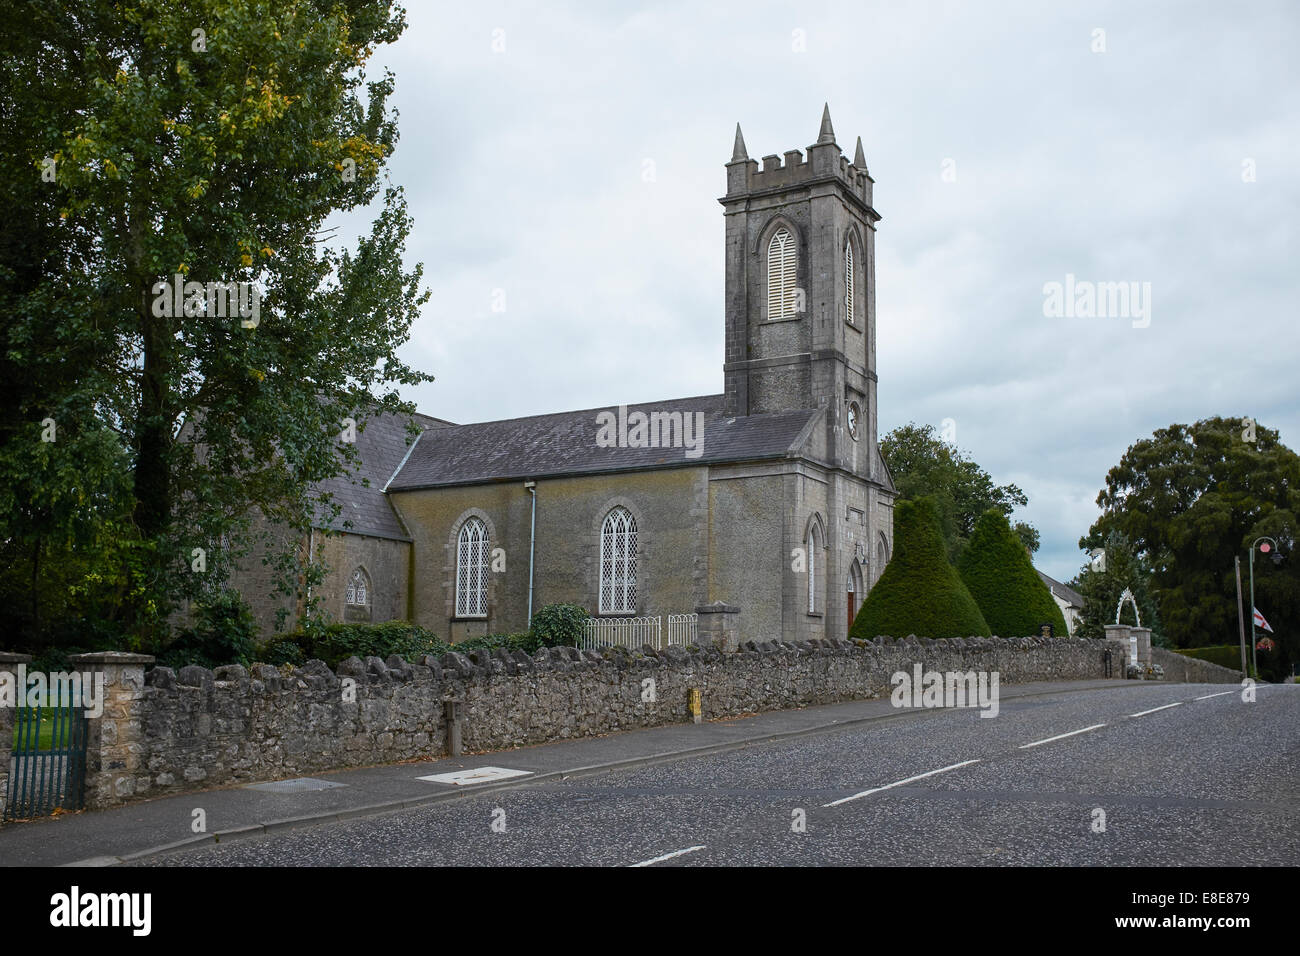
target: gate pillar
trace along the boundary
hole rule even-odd
[[[4,815],[3,810],[7,804],[8,796],[9,773],[14,729],[14,708],[0,703],[0,820]],[[32,659],[30,655],[12,653],[0,651],[0,672],[12,675],[8,680],[14,689],[15,701],[21,689],[17,687],[17,669],[19,664],[28,664]]]
[[[124,802],[148,787],[143,707],[145,667],[155,662],[153,656],[121,652],[101,652],[68,656],[71,666],[79,671],[102,673],[104,682],[103,711],[101,717],[90,719],[86,768],[86,809],[100,809]]]
[[[1127,673],[1127,668],[1131,660],[1130,626],[1117,624],[1113,625],[1104,625],[1106,640],[1114,643],[1114,655],[1119,665],[1118,670],[1118,677],[1125,677]]]

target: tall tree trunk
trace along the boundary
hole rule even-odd
[[[136,443],[133,479],[133,517],[143,542],[154,547],[145,551],[145,592],[131,609],[135,624],[144,623],[146,603],[152,599],[157,607],[156,595],[162,591],[153,587],[163,578],[166,565],[173,556],[163,552],[172,517],[172,486],[170,468],[171,425],[169,411],[171,395],[169,381],[172,340],[171,318],[154,316],[151,301],[151,288],[155,280],[146,258],[144,235],[148,225],[148,210],[145,201],[133,197],[128,214],[127,270],[133,289],[141,334],[142,364],[135,428]]]

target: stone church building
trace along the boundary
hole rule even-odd
[[[330,568],[320,599],[334,620],[408,619],[450,639],[527,630],[530,610],[558,602],[582,604],[599,618],[681,614],[718,601],[736,607],[740,640],[844,638],[856,609],[890,557],[895,490],[877,445],[875,242],[877,215],[860,138],[852,162],[839,149],[827,109],[814,145],[750,160],[738,125],[722,203],[725,223],[725,350],[722,394],[461,425],[417,415],[418,439],[394,416],[372,417],[358,437],[361,471],[331,487],[343,508],[336,535],[314,534],[309,546]],[[250,566],[237,583],[268,634],[275,602]]]

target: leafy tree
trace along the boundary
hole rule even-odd
[[[365,65],[379,45],[394,42],[405,27],[404,12],[381,0],[193,0],[91,0],[67,5],[29,1],[3,18],[0,101],[7,128],[0,156],[7,185],[0,228],[0,383],[9,411],[0,436],[1,623],[34,641],[54,640],[72,621],[131,645],[164,640],[169,615],[182,599],[211,597],[231,562],[249,548],[249,511],[304,532],[314,514],[309,488],[356,462],[355,448],[338,441],[342,420],[363,407],[410,413],[395,387],[430,379],[395,356],[428,293],[419,291],[420,266],[404,271],[401,254],[411,225],[401,190],[381,181],[398,135],[388,104],[393,77],[367,78]],[[352,251],[328,241],[331,214],[374,207],[373,226]],[[207,283],[244,283],[243,314],[219,314]],[[284,560],[284,588],[303,589],[313,567],[299,551]],[[179,312],[163,285],[176,276],[204,287],[183,287]],[[40,442],[42,420],[57,423],[57,442]]]
[[[1076,636],[1105,638],[1105,625],[1115,623],[1118,609],[1120,623],[1134,625],[1140,623],[1135,618],[1133,605],[1126,601],[1119,607],[1120,598],[1126,589],[1131,590],[1139,613],[1141,626],[1151,628],[1153,646],[1166,646],[1168,642],[1160,617],[1156,591],[1149,566],[1124,535],[1118,532],[1110,532],[1105,541],[1104,571],[1093,570],[1091,564],[1085,565],[1070,585],[1085,598]]]
[[[989,636],[991,632],[975,601],[948,560],[934,501],[928,497],[912,501],[902,501],[896,506],[894,519],[895,543],[894,553],[877,583],[869,592],[850,629],[850,638],[870,640],[879,635],[904,637],[910,634],[935,638]]]
[[[977,522],[974,532],[957,565],[960,576],[994,634],[1009,637],[1019,637],[1038,634],[1042,624],[1052,624],[1055,636],[1069,636],[1065,620],[1050,592],[1035,570],[1029,553],[1003,513],[991,508]]]
[[[256,627],[250,608],[237,592],[226,590],[196,606],[194,624],[184,628],[159,657],[160,663],[176,668],[194,664],[210,668],[228,664],[248,665],[254,662]]]
[[[926,496],[934,499],[949,560],[956,561],[973,532],[979,517],[991,507],[1010,518],[1016,507],[1027,505],[1027,497],[1014,483],[998,487],[987,473],[955,446],[943,441],[933,426],[910,423],[893,429],[881,440],[880,448],[901,498],[906,500]],[[1013,530],[1032,554],[1039,548],[1039,532],[1026,522],[1016,522]]]
[[[1249,604],[1247,568],[1251,543],[1262,534],[1276,538],[1284,559],[1279,567],[1256,553],[1255,570],[1256,603],[1275,630],[1279,648],[1274,666],[1281,672],[1300,656],[1300,567],[1295,552],[1300,501],[1300,458],[1282,443],[1278,431],[1238,418],[1214,417],[1191,425],[1173,424],[1132,445],[1108,474],[1098,500],[1103,513],[1080,543],[1081,548],[1104,546],[1113,531],[1125,536],[1142,563],[1149,565],[1161,622],[1173,646],[1187,648],[1239,642],[1234,557],[1242,558],[1243,604]],[[1108,572],[1113,559],[1107,550]]]

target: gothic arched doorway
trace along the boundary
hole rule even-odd
[[[859,565],[855,558],[850,565],[846,586],[847,590],[847,609],[848,615],[847,619],[848,627],[851,628],[857,612],[859,596],[862,592],[862,577]]]

